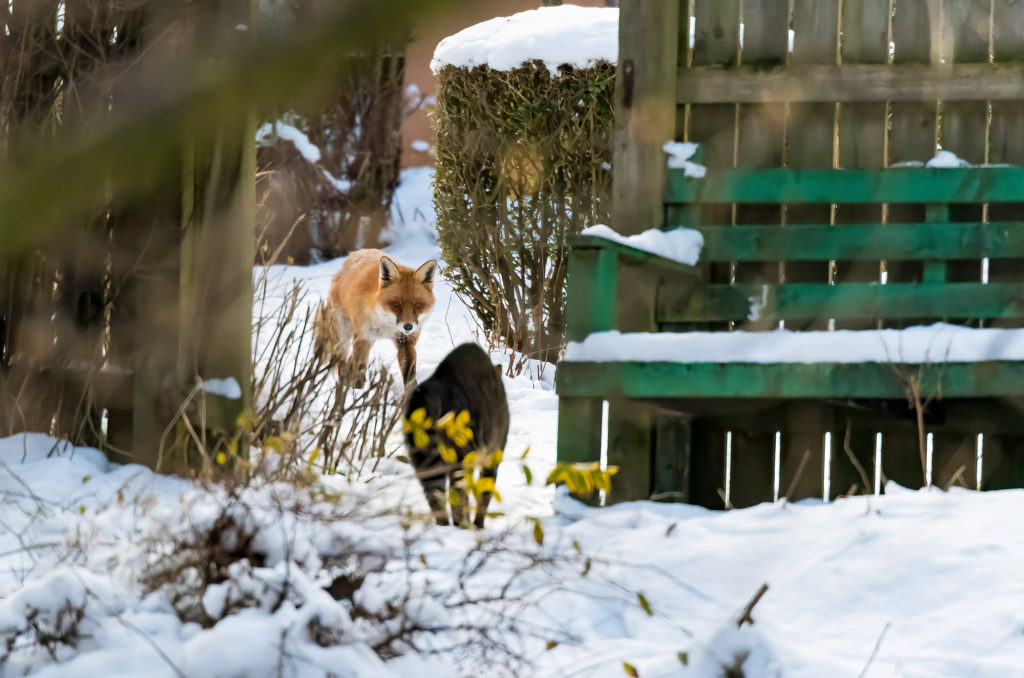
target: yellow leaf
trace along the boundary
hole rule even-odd
[[[453,507],[457,507],[461,505],[461,495],[459,491],[454,488],[450,488],[448,492],[448,501],[449,505]]]
[[[494,492],[495,486],[495,479],[490,477],[485,477],[479,479],[476,484],[478,489],[481,494],[485,492]]]
[[[688,652],[678,652],[677,657],[681,664],[687,667],[688,663]]]
[[[559,641],[547,641],[545,648],[546,651],[549,651],[553,649],[559,645]]]
[[[457,453],[455,449],[442,444],[438,446],[441,459],[447,463],[455,463],[457,460]]]
[[[533,480],[533,475],[531,469],[527,466],[524,465],[522,468],[525,478],[527,485],[531,485]]]
[[[320,448],[314,448],[310,455],[310,456],[307,462],[307,467],[312,467],[315,463],[320,453]]]
[[[124,498],[123,491],[119,490],[117,494],[117,502],[119,507],[123,506],[124,502]]]
[[[477,451],[473,451],[468,453],[463,459],[463,465],[465,469],[473,468],[476,466],[479,455]]]
[[[521,457],[523,459],[525,459],[530,452],[531,450],[532,449],[528,446],[525,450]]]
[[[83,477],[81,482],[84,484],[88,483],[91,478],[91,476],[89,475],[87,475]]]
[[[491,469],[497,467],[501,462],[503,458],[503,451],[499,449],[489,454],[485,462],[485,468]]]
[[[86,511],[86,507],[83,505],[81,505],[79,509],[79,513],[84,515]]]
[[[638,602],[642,608],[648,616],[653,616],[653,611],[649,602],[643,594],[638,592],[637,595]]]
[[[544,532],[543,528],[539,519],[534,521],[533,533],[533,537],[537,544],[543,545],[544,536]]]
[[[640,678],[636,668],[631,664],[627,662],[623,662],[623,669],[626,675],[635,678]]]
[[[605,472],[610,476],[615,476],[619,471],[619,466],[615,465],[611,465],[606,468]]]
[[[429,436],[423,429],[416,429],[413,433],[413,438],[414,446],[418,448],[426,448],[429,444]]]
[[[226,463],[227,457],[225,453],[222,451],[217,453],[216,457],[216,461],[219,465],[223,465]]]
[[[421,553],[419,557],[420,562],[422,563],[424,567],[428,567],[428,564],[425,555]]]

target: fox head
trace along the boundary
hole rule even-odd
[[[382,315],[388,315],[394,318],[396,340],[412,335],[418,331],[421,323],[431,311],[434,304],[433,284],[437,265],[436,260],[430,260],[415,270],[400,266],[387,255],[380,258],[379,277],[380,291],[378,297],[378,306]]]

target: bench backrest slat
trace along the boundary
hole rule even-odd
[[[805,261],[842,259],[867,261],[884,259],[943,260],[1024,257],[1024,222],[992,223],[975,223],[937,222],[917,224],[898,224],[786,225],[751,225],[696,227],[705,235],[701,257],[704,261],[773,261],[780,260]]]
[[[747,203],[751,204],[808,203],[858,204],[865,203],[957,203],[1024,202],[1024,167],[968,167],[943,169],[909,168],[846,170],[743,169],[726,169],[708,172],[706,177],[698,179],[685,176],[684,170],[669,170],[664,203],[671,205],[695,203]]]
[[[740,284],[712,284],[696,287],[663,285],[658,291],[657,318],[660,323],[694,323],[728,321],[740,323],[755,322],[766,328],[776,327],[779,320],[850,319],[1015,319],[1024,318],[1024,283],[906,283],[882,285],[875,283],[852,283],[836,285],[809,283],[776,285]]]

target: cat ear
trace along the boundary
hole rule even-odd
[[[415,279],[424,286],[431,287],[434,281],[437,265],[437,261],[432,259],[419,267],[415,272]]]
[[[385,287],[395,281],[399,275],[399,269],[397,263],[389,257],[385,255],[380,258],[379,282],[381,287]]]

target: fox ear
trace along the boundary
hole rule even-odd
[[[381,257],[380,262],[379,281],[381,287],[385,287],[395,281],[399,275],[399,268],[395,261],[386,255]]]
[[[431,287],[433,283],[437,266],[436,260],[430,260],[419,267],[415,272],[415,279],[425,286]]]

